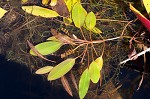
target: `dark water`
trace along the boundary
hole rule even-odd
[[[26,66],[10,61],[6,61],[4,57],[2,56],[0,56],[0,99],[74,99],[68,95],[64,89],[60,86],[51,86],[49,82],[45,80],[43,80],[43,77],[39,75],[36,75],[30,72],[30,71]]]
[[[145,74],[144,77],[143,81],[139,89],[140,90],[137,90],[142,77],[142,73],[138,71],[136,71],[140,68],[138,68],[139,64],[134,64],[132,68],[133,68],[135,69],[127,68],[129,69],[125,68],[122,68],[120,72],[121,72],[119,76],[120,78],[124,78],[127,77],[124,83],[123,82],[123,86],[119,89],[119,92],[123,99],[150,99],[150,77],[149,79],[150,74],[148,73]],[[137,70],[135,70],[136,68]],[[140,61],[139,62],[140,64]]]

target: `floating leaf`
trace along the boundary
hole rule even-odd
[[[28,0],[22,0],[22,4],[26,3]]]
[[[68,72],[69,72],[74,65],[75,63],[75,59],[71,58],[68,59],[60,63],[52,69],[48,76],[48,80],[54,80],[59,78],[63,76]]]
[[[131,10],[134,12],[137,17],[143,24],[150,32],[150,21],[143,15],[136,9],[130,4],[131,5],[129,5]]]
[[[91,31],[98,34],[102,33],[102,31],[96,27],[94,27]]]
[[[51,0],[51,1],[50,5],[53,6],[55,6],[57,4],[57,0]]]
[[[2,18],[7,11],[5,10],[0,7],[0,18]]]
[[[131,58],[137,54],[136,49],[135,48],[131,48],[128,54],[128,58]],[[131,60],[135,60],[139,57],[136,57]]]
[[[59,42],[59,41],[55,36],[52,36],[50,37],[46,40],[55,41]]]
[[[149,15],[150,18],[150,1],[148,0],[142,0],[146,10]]]
[[[57,3],[55,6],[51,6],[54,11],[55,11],[60,15],[66,17],[68,17],[70,13],[69,12],[65,2],[63,1],[65,0],[57,0]],[[55,1],[56,1],[56,0],[52,0]]]
[[[91,80],[93,83],[97,83],[99,81],[100,75],[100,69],[98,65],[94,60],[90,65],[89,68],[89,72]]]
[[[46,41],[48,42],[44,42],[39,44],[35,46],[35,48],[40,54],[44,55],[48,55],[53,53],[57,51],[62,45],[62,43],[61,42],[53,41]],[[31,49],[30,52],[31,55],[37,56]]]
[[[42,4],[45,5],[47,5],[49,2],[49,0],[42,0]]]
[[[96,24],[96,17],[94,13],[93,12],[89,12],[91,13],[87,14],[85,21],[85,23],[88,29],[90,29],[90,30],[94,28]]]
[[[76,3],[73,7],[72,12],[72,18],[75,25],[75,26],[79,28],[84,25],[84,23],[87,13],[80,3]]]
[[[94,33],[99,34],[103,32],[96,27],[92,28],[91,30],[89,29],[84,25],[83,27],[90,31],[92,31]]]
[[[69,12],[71,12],[73,5],[73,1],[71,0],[67,0],[66,4]]]
[[[103,64],[103,59],[101,55],[100,57],[98,57],[95,61],[98,65],[98,66],[101,71]]]
[[[56,12],[52,10],[38,6],[22,6],[22,9],[28,13],[32,14],[32,15],[44,17],[46,18],[50,18],[59,16],[60,15]]]
[[[75,45],[75,44],[70,37],[64,34],[62,34],[58,32],[54,29],[51,29],[51,32],[55,37],[57,39],[64,44],[66,44]]]
[[[74,5],[74,4],[78,2],[78,3],[82,2],[79,0],[67,0],[66,3],[67,7],[70,13],[72,9],[72,8]]]
[[[70,96],[73,96],[72,91],[69,84],[67,78],[66,80],[65,76],[62,76],[61,79],[62,84],[64,88],[68,93]]]
[[[65,17],[64,16],[63,21],[65,24],[66,25],[68,25],[72,23],[72,19],[71,18],[67,18]]]
[[[45,74],[51,71],[53,67],[51,66],[46,66],[44,67],[43,67],[39,69],[34,73],[38,74]]]
[[[79,3],[81,3],[81,0],[72,0],[73,4],[73,5],[78,2]]]
[[[34,54],[43,59],[51,62],[56,62],[51,60],[50,60],[46,58],[40,53],[39,52],[33,45],[34,44],[31,44],[27,39],[27,42],[29,46],[33,52]]]
[[[83,99],[85,96],[89,88],[90,82],[90,77],[88,69],[87,69],[82,73],[79,83],[79,95],[80,99]]]

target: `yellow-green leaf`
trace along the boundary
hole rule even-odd
[[[91,80],[93,83],[97,83],[99,81],[100,75],[100,69],[98,65],[94,60],[90,65],[89,68],[89,72]]]
[[[55,80],[63,76],[68,72],[69,72],[74,65],[75,63],[75,59],[71,58],[70,58],[68,59],[67,59],[64,61],[55,66],[51,71],[48,76],[48,80]]]
[[[45,74],[51,71],[53,67],[51,66],[46,66],[44,67],[43,67],[39,69],[34,73],[38,74]]]
[[[47,5],[49,2],[49,0],[42,0],[42,4],[45,5]]]
[[[83,99],[88,91],[90,83],[90,77],[88,69],[87,69],[82,73],[79,83],[79,95],[80,99]]]
[[[98,66],[101,71],[103,64],[103,59],[101,55],[100,57],[98,57],[95,61],[98,65]]]
[[[102,31],[96,27],[92,28],[91,30],[89,29],[84,25],[83,27],[88,30],[93,32],[94,33],[98,34],[102,33]]]
[[[73,5],[73,4],[72,0],[67,0],[66,5],[68,9],[69,12],[71,12]]]
[[[48,42],[44,42],[39,44],[35,46],[35,48],[40,54],[45,55],[51,54],[57,51],[63,44],[61,42],[53,41],[46,41]],[[31,55],[37,56],[31,49],[30,52]]]
[[[7,11],[1,8],[0,9],[0,18],[2,18]]]
[[[97,33],[98,34],[102,33],[102,31],[96,27],[95,27],[91,30],[93,33]]]
[[[74,5],[74,4],[78,2],[79,3],[82,1],[78,0],[67,0],[66,3],[67,7],[69,12],[71,12],[72,8]]]
[[[56,12],[52,10],[38,6],[22,6],[22,9],[28,13],[32,14],[32,15],[44,17],[46,18],[50,18],[59,16],[60,15]]]
[[[63,20],[66,26],[67,25],[72,23],[72,19],[70,18],[68,18],[64,17]]]
[[[84,23],[87,13],[85,9],[84,9],[80,3],[76,3],[73,7],[72,12],[72,19],[76,27],[81,28],[82,25],[83,27]]]
[[[78,2],[79,3],[81,3],[81,0],[72,0],[73,4],[73,5]]]
[[[55,6],[57,4],[57,0],[51,0],[51,1],[50,5],[53,6]]]
[[[85,23],[88,29],[90,29],[90,30],[94,28],[96,24],[96,17],[94,13],[93,12],[89,12],[91,13],[87,14],[85,21]]]
[[[150,0],[142,0],[146,10],[149,15],[150,18]]]
[[[54,36],[52,36],[47,39],[47,40],[60,42],[60,40],[59,40]]]
[[[22,0],[22,4],[26,3],[28,0]]]

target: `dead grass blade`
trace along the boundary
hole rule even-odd
[[[73,96],[72,91],[69,84],[67,78],[66,80],[65,76],[62,76],[61,78],[61,82],[64,88],[70,96]]]
[[[27,40],[27,42],[32,51],[39,57],[43,59],[51,62],[56,62],[51,60],[50,60],[46,58],[41,54],[40,54],[36,48],[35,49],[34,45]]]

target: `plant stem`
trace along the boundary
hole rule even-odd
[[[121,37],[117,37],[108,39],[102,40],[98,40],[90,42],[94,44],[97,43],[101,43],[106,41],[110,41],[115,40],[120,38]]]

